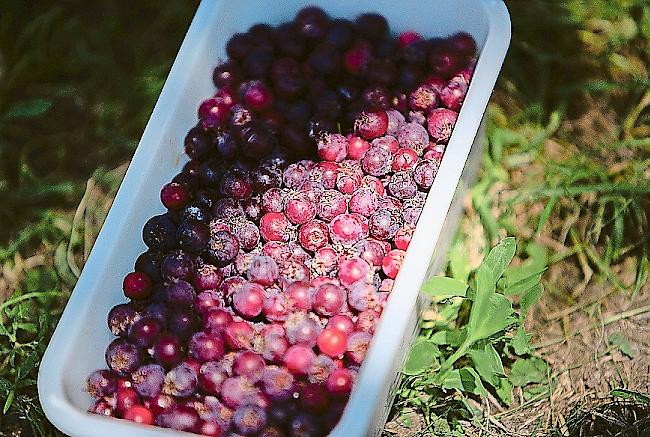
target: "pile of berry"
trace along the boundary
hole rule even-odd
[[[167,213],[152,218],[144,225],[143,238],[149,249],[136,260],[135,271],[125,276],[122,289],[131,302],[115,306],[108,315],[108,327],[117,338],[106,349],[107,370],[98,370],[89,376],[86,389],[96,399],[90,412],[206,435],[323,436],[338,422],[393,285],[464,98],[473,70],[475,46],[471,36],[461,33],[444,40],[425,40],[413,31],[391,38],[385,18],[375,14],[363,14],[354,21],[331,19],[321,10],[312,6],[299,12],[295,20],[275,28],[260,23],[227,42],[228,60],[214,69],[215,96],[200,104],[198,124],[186,136],[185,149],[191,161],[160,193]]]

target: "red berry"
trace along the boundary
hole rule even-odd
[[[284,214],[276,212],[270,212],[272,213],[267,213],[260,219],[260,235],[267,241],[287,241],[289,238],[289,234],[288,230],[290,225],[289,221]]]
[[[252,319],[261,314],[263,308],[265,297],[264,288],[258,284],[254,283],[246,283],[233,295],[233,307],[241,316],[247,319]]]
[[[294,345],[289,348],[286,353],[283,360],[284,364],[291,373],[295,375],[306,375],[312,362],[317,357],[310,347],[303,345]]]
[[[388,126],[388,116],[385,111],[381,111],[377,112],[364,112],[358,115],[354,123],[354,129],[364,139],[369,140],[380,137],[386,133]]]
[[[299,235],[299,241],[301,246],[307,250],[316,251],[326,245],[329,240],[329,233],[327,224],[319,220],[312,220],[300,226]]]
[[[404,250],[397,249],[393,249],[385,256],[382,265],[382,269],[389,278],[394,279],[397,275],[401,266],[404,257],[406,253]]]
[[[355,135],[351,135],[348,140],[348,159],[358,160],[362,159],[366,152],[370,147],[369,143],[361,138]]]
[[[335,134],[323,134],[318,140],[317,145],[319,157],[326,161],[342,162],[347,156],[348,140],[343,135],[334,133]]]
[[[267,108],[271,105],[273,100],[272,95],[268,88],[260,81],[251,81],[246,85],[243,97],[245,102],[248,107],[256,111],[260,111]]]
[[[338,265],[338,278],[344,286],[349,287],[359,281],[367,279],[370,271],[370,267],[366,261],[360,258],[345,259]]]
[[[336,329],[346,334],[351,334],[354,330],[354,323],[350,317],[346,315],[342,314],[337,314],[330,318],[326,327],[328,329]]]
[[[330,233],[330,237],[334,243],[338,243],[351,245],[368,236],[368,220],[364,217],[358,214],[340,214],[333,219],[329,225]]]
[[[332,357],[338,357],[344,354],[347,349],[347,337],[346,333],[340,330],[332,328],[324,329],[318,337],[317,344],[321,352]]]
[[[430,113],[427,119],[428,129],[431,139],[437,143],[447,143],[451,135],[452,131],[457,119],[458,114],[451,110],[444,108],[437,108]]]
[[[189,200],[190,195],[184,185],[174,182],[172,182],[165,185],[162,189],[160,195],[161,200],[163,204],[166,208],[175,210],[181,208],[185,206]]]
[[[285,204],[284,212],[287,218],[293,223],[299,225],[307,222],[316,216],[317,208],[315,204],[309,199],[305,193],[300,192],[290,197]]]
[[[139,272],[131,272],[124,277],[123,284],[123,289],[125,296],[131,299],[138,300],[146,299],[150,297],[152,290],[152,282],[147,274]]]
[[[153,424],[153,415],[150,410],[143,406],[137,405],[128,409],[124,414],[124,419],[132,421],[138,423],[142,424],[149,425]]]
[[[308,282],[299,281],[291,284],[284,290],[288,297],[290,305],[293,311],[307,311],[311,309],[312,305],[312,288]]]
[[[342,368],[344,369],[337,369],[330,373],[330,375],[327,380],[326,385],[328,392],[333,395],[347,395],[351,392],[354,380],[353,373],[348,369]]]
[[[323,316],[330,316],[338,312],[345,303],[346,297],[345,291],[340,287],[334,284],[328,283],[318,286],[315,291],[313,307],[315,312]]]
[[[413,149],[409,148],[400,148],[394,155],[392,166],[392,171],[402,171],[414,169],[418,161],[418,155]]]
[[[407,226],[400,228],[395,235],[393,240],[396,247],[401,250],[406,250],[409,245],[414,231],[414,227],[407,225]]]

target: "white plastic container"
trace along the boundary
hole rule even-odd
[[[159,202],[159,189],[181,169],[185,161],[181,145],[187,130],[195,124],[197,105],[214,92],[211,76],[212,68],[225,57],[225,43],[231,35],[259,22],[275,24],[290,20],[300,8],[316,2],[303,0],[272,2],[261,0],[204,0],[196,13],[109,214],[42,361],[38,382],[39,396],[47,417],[62,431],[72,436],[149,437],[187,434],[155,427],[145,427],[129,422],[85,413],[92,400],[84,390],[86,376],[96,369],[105,367],[104,350],[113,337],[106,327],[106,316],[113,306],[124,301],[121,286],[122,277],[131,270],[137,255],[146,249],[141,237],[142,227],[148,218],[165,210]],[[478,43],[480,53],[474,77],[439,171],[431,190],[390,299],[342,419],[331,435],[346,437],[380,434],[390,409],[394,388],[410,342],[416,333],[417,318],[422,302],[417,299],[422,281],[439,271],[458,221],[462,194],[477,170],[484,133],[477,133],[510,41],[510,20],[505,4],[498,0],[328,0],[318,3],[333,17],[353,17],[363,12],[375,11],[385,15],[393,31],[415,30],[428,37],[449,35],[461,30],[472,34]]]

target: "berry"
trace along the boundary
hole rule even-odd
[[[378,200],[377,196],[373,190],[363,186],[355,191],[350,198],[348,205],[349,211],[352,213],[357,213],[369,218],[378,206]]]
[[[173,182],[165,185],[162,189],[160,195],[161,200],[164,206],[170,209],[176,210],[181,208],[185,206],[189,199],[189,194],[186,188],[180,184]]]
[[[87,378],[86,385],[86,390],[93,398],[102,398],[106,396],[109,396],[115,393],[117,389],[117,378],[109,370],[96,370]]]
[[[364,311],[368,309],[372,309],[377,307],[379,298],[376,290],[374,286],[367,283],[359,282],[349,288],[348,297],[348,303],[350,307],[358,311]]]
[[[364,139],[369,140],[380,137],[385,134],[388,126],[388,116],[385,111],[381,111],[377,112],[364,112],[358,115],[354,122],[354,130]]]
[[[330,330],[333,329],[341,331],[345,334],[351,334],[354,330],[354,323],[350,317],[346,315],[342,314],[337,314],[330,318],[327,325],[326,330]]]
[[[322,385],[316,384],[303,384],[299,390],[299,397],[301,405],[305,410],[315,413],[323,413],[327,408],[329,400],[327,394]]]
[[[326,161],[342,162],[347,157],[348,141],[343,135],[334,133],[336,134],[325,134],[320,137],[317,142],[318,152],[320,158]]]
[[[198,381],[199,388],[205,393],[215,395],[219,394],[222,384],[227,378],[227,374],[222,369],[217,362],[211,361],[204,363],[199,370]]]
[[[363,171],[368,174],[374,176],[384,176],[391,170],[392,162],[392,156],[390,152],[379,146],[373,146],[367,151],[362,160]]]
[[[279,213],[284,210],[284,206],[286,199],[286,195],[285,191],[279,188],[272,188],[262,194],[262,207],[264,211],[268,213],[273,212]]]
[[[199,222],[189,221],[183,221],[178,228],[176,237],[180,248],[192,253],[200,253],[204,251],[207,246],[207,244],[209,237],[209,228],[207,224]]]
[[[397,138],[400,147],[411,149],[419,156],[423,155],[424,150],[429,144],[429,136],[425,128],[421,125],[415,122],[410,122],[402,126],[398,132]],[[432,113],[436,111],[435,109]]]
[[[111,370],[118,375],[122,376],[126,376],[137,369],[140,365],[142,361],[142,356],[139,348],[123,339],[119,338],[112,341],[107,348],[105,355],[106,362]]]
[[[451,110],[443,108],[439,108],[432,111],[427,118],[428,130],[431,136],[431,140],[437,143],[447,143],[451,135],[452,131],[457,119],[458,114]]]
[[[381,240],[391,240],[402,225],[402,219],[399,210],[391,208],[384,209],[380,208],[370,217],[369,224],[370,234],[374,237]]]
[[[263,215],[260,221],[260,234],[265,241],[287,241],[289,236],[288,231],[290,224],[288,219],[284,214],[276,212],[271,212]]]
[[[171,306],[190,307],[194,302],[196,295],[194,288],[188,282],[181,279],[173,279],[164,287],[164,294],[166,303]]]
[[[188,346],[188,351],[189,355],[200,362],[212,361],[216,360],[222,356],[224,352],[224,343],[220,335],[208,334],[204,332],[197,332],[192,336]]]
[[[133,386],[138,395],[145,399],[150,399],[160,394],[164,380],[165,375],[165,371],[163,367],[157,364],[148,364],[142,366],[130,375],[132,376]]]
[[[210,135],[198,127],[194,127],[188,131],[184,141],[184,149],[189,158],[194,160],[202,158],[210,151],[211,143]],[[162,202],[168,207],[165,203],[165,201]]]
[[[99,398],[91,406],[88,411],[89,412],[95,414],[111,417],[116,417],[116,413],[115,408],[110,402],[103,398]]]
[[[269,334],[264,337],[263,341],[262,354],[263,358],[271,362],[277,363],[281,363],[284,355],[289,346],[289,343],[283,335],[273,334]]]
[[[265,362],[262,356],[250,351],[243,351],[236,358],[233,365],[233,371],[235,375],[246,377],[252,381],[256,381],[260,379],[262,372],[265,367]]]
[[[345,287],[349,287],[358,282],[367,278],[370,271],[370,267],[366,261],[360,258],[344,259],[338,266],[338,278]]]
[[[319,427],[319,421],[317,417],[309,413],[301,412],[292,418],[291,422],[289,424],[289,435],[293,437],[314,437],[322,435],[322,432]]]
[[[308,282],[297,281],[290,284],[285,290],[285,292],[289,299],[289,303],[293,311],[307,311],[311,309],[312,305],[312,289]]]
[[[450,37],[448,40],[448,44],[451,50],[460,54],[468,56],[473,56],[476,51],[476,42],[472,36],[465,32],[458,32]]]
[[[194,285],[196,290],[200,292],[208,290],[214,290],[219,288],[223,280],[223,275],[219,269],[215,266],[210,264],[202,264],[194,273]]]
[[[367,141],[357,136],[353,135],[348,138],[348,155],[347,155],[349,159],[359,160],[363,158],[365,154],[370,147],[370,145]]]
[[[137,392],[132,388],[119,388],[116,393],[115,400],[116,409],[121,413],[123,413],[132,407],[140,404],[140,399]]]
[[[249,320],[254,318],[261,314],[263,307],[265,297],[264,288],[258,284],[254,283],[245,283],[233,296],[233,307],[241,316]]]
[[[360,165],[357,161],[347,160],[341,164],[339,173],[337,177],[336,187],[342,194],[352,194],[361,185],[363,176],[363,171]]]
[[[139,272],[131,272],[124,277],[123,284],[123,289],[125,296],[131,299],[138,300],[146,299],[151,296],[152,286],[152,282],[147,274]]]
[[[222,333],[225,329],[233,320],[231,314],[225,310],[220,308],[216,308],[211,310],[204,315],[203,322],[203,328],[205,332],[216,335]]]
[[[143,406],[138,405],[134,405],[134,406],[125,411],[123,415],[123,418],[140,424],[149,425],[153,424],[154,420],[154,416],[150,410]]]
[[[238,408],[243,405],[246,404],[257,391],[257,390],[249,379],[245,377],[238,376],[229,378],[224,381],[221,388],[221,399],[225,405],[231,408]]]
[[[317,287],[314,293],[314,299],[313,308],[315,312],[323,316],[330,316],[336,313],[341,309],[345,302],[346,298],[344,290],[334,284],[326,283]]]
[[[298,225],[303,224],[314,218],[316,215],[317,206],[303,193],[299,193],[289,197],[285,205],[284,212],[287,218],[294,224]]]
[[[351,363],[356,364],[361,364],[367,352],[369,346],[372,339],[372,335],[366,332],[353,332],[348,338],[348,342],[346,356]]]
[[[292,344],[300,344],[312,347],[316,344],[317,337],[320,333],[321,327],[316,321],[302,313],[295,313],[289,317],[285,323],[286,334],[288,341]]]
[[[366,218],[358,214],[340,214],[333,219],[329,225],[330,235],[332,242],[351,245],[368,236],[368,223]]]
[[[365,42],[359,41],[344,53],[343,58],[343,67],[350,75],[360,75],[366,71],[372,54],[371,51],[371,46]]]
[[[460,74],[453,77],[441,91],[440,94],[440,98],[444,106],[450,110],[458,112],[465,98],[469,85],[468,81]]]
[[[265,410],[259,407],[252,405],[245,405],[235,411],[232,421],[234,428],[243,435],[255,435],[265,427],[267,419]]]
[[[347,210],[346,200],[344,195],[338,191],[334,190],[325,190],[322,195],[319,203],[317,206],[318,210],[317,213],[320,218],[328,222],[342,214]]]
[[[168,325],[169,330],[180,338],[184,340],[188,339],[193,334],[197,331],[199,325],[195,313],[188,307],[181,307],[171,312],[169,316]]]
[[[359,313],[355,325],[355,330],[360,331],[368,332],[372,334],[375,332],[376,325],[378,324],[379,320],[381,314],[373,309],[369,309]]]
[[[176,227],[171,219],[167,214],[151,217],[143,227],[143,242],[151,249],[161,251],[168,250],[174,247],[176,243],[175,239],[176,233]]]
[[[223,333],[226,342],[230,348],[235,350],[244,349],[251,349],[254,336],[254,330],[248,322],[244,321],[232,321],[225,329]]]
[[[409,148],[400,148],[394,155],[393,159],[392,168],[394,172],[406,171],[414,169],[418,162],[418,155],[413,149]]]
[[[354,375],[349,369],[336,369],[330,373],[326,383],[326,387],[330,395],[339,396],[347,396],[351,392],[354,381]]]
[[[202,420],[199,425],[197,433],[204,436],[217,437],[221,437],[224,432],[220,424],[216,421]]]
[[[158,320],[150,316],[141,318],[131,325],[128,330],[128,340],[133,344],[140,348],[149,348],[161,333],[163,328]]]
[[[382,148],[388,151],[392,155],[396,153],[399,148],[399,143],[395,137],[388,135],[387,135],[374,139],[371,143],[371,147],[377,146]]]
[[[153,356],[156,362],[166,368],[171,368],[181,362],[184,357],[183,345],[178,337],[172,334],[167,333],[162,335],[158,339],[154,345],[154,352]]]
[[[270,91],[261,81],[255,80],[246,84],[243,96],[244,101],[248,107],[256,111],[261,111],[269,107],[272,103],[273,97]]]
[[[119,304],[113,307],[108,314],[107,321],[108,326],[112,334],[116,336],[126,336],[128,329],[134,322],[140,318],[140,315],[131,303]]]
[[[166,374],[162,391],[166,394],[178,397],[189,397],[196,391],[198,384],[198,375],[194,368],[185,363],[181,363]]]
[[[307,374],[312,361],[317,357],[310,347],[298,344],[290,347],[285,354],[283,362],[286,367],[292,374],[300,376]]]
[[[179,249],[178,251],[173,251],[163,258],[161,265],[161,271],[164,278],[170,279],[189,280],[192,278],[194,267],[192,260],[189,255]]]
[[[287,318],[289,307],[289,303],[286,294],[276,290],[268,292],[263,304],[263,313],[266,318],[271,321],[283,321]]]
[[[309,268],[305,264],[305,260],[292,259],[292,260],[285,262],[280,265],[280,269],[279,284],[283,290],[285,289],[291,284],[298,281],[309,281],[310,277]]]
[[[295,163],[290,165],[284,170],[283,175],[283,181],[287,188],[292,189],[296,189],[300,187],[303,183],[307,181],[309,177],[309,170],[304,164],[300,163]]]
[[[405,122],[405,118],[402,113],[394,109],[386,111],[388,118],[387,134],[389,135],[396,136],[398,131]]]
[[[318,276],[325,276],[330,274],[337,266],[339,257],[336,251],[330,247],[323,247],[316,251],[312,260],[311,268],[313,273]]]
[[[397,198],[402,200],[414,197],[418,190],[417,185],[414,180],[412,173],[407,171],[401,171],[393,174],[390,179],[388,186],[390,194]]]
[[[405,255],[406,254],[404,250],[397,249],[393,249],[385,256],[382,265],[382,269],[389,278],[394,279],[399,271]]]
[[[394,238],[394,243],[397,249],[403,250],[407,249],[410,243],[414,230],[415,230],[413,226],[404,226],[398,230]]]
[[[248,279],[253,282],[268,287],[276,281],[278,277],[278,267],[276,262],[270,256],[254,256],[250,267],[248,271]]]
[[[239,250],[239,243],[235,236],[229,231],[222,230],[215,232],[210,238],[207,247],[206,254],[213,263],[218,266],[224,266],[234,260]]]
[[[221,179],[219,188],[223,196],[241,200],[249,198],[251,196],[253,188],[251,179],[244,171],[227,171]]]
[[[173,405],[168,409],[163,411],[155,417],[154,423],[158,426],[166,428],[170,428],[181,431],[194,432],[197,428],[200,422],[198,415],[195,409],[184,405]]]
[[[329,240],[329,233],[327,225],[323,222],[319,220],[312,220],[300,226],[299,235],[299,241],[301,246],[307,250],[316,251],[326,245]]]
[[[332,357],[338,357],[344,354],[347,349],[347,334],[340,330],[333,328],[327,328],[322,331],[317,340],[317,344],[321,352]]]

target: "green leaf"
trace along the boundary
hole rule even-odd
[[[626,336],[620,332],[615,332],[609,336],[608,341],[610,345],[617,346],[621,353],[622,353],[630,358],[634,358],[634,353],[628,340],[627,336]]]
[[[477,372],[472,367],[465,367],[460,369],[453,369],[447,372],[443,377],[441,387],[447,389],[457,389],[463,392],[484,396],[486,395],[486,391]]]
[[[42,99],[35,99],[32,100],[21,102],[12,107],[4,114],[4,118],[8,119],[17,118],[32,118],[40,116],[46,113],[52,105],[53,102]]]
[[[9,393],[9,394],[4,404],[3,409],[3,414],[6,414],[11,406],[13,402],[15,394],[15,391],[12,389]]]
[[[645,404],[650,405],[650,395],[630,390],[624,389],[615,389],[610,392],[610,396],[615,397],[619,397],[625,399],[633,399],[637,401]]]
[[[532,357],[528,359],[518,359],[513,363],[509,377],[510,382],[515,386],[522,387],[532,383],[543,383],[547,378],[548,365],[545,360],[538,357]]]
[[[449,266],[451,271],[452,277],[466,283],[471,272],[470,262],[467,251],[464,247],[462,243],[458,240],[451,248],[448,255],[449,259]]]
[[[500,377],[505,376],[503,365],[500,356],[493,346],[494,345],[488,343],[481,350],[473,349],[468,350],[468,354],[472,360],[474,367],[483,380],[487,382],[494,387],[498,387],[499,383]]]
[[[510,406],[512,402],[512,386],[507,378],[501,378],[499,387],[495,390],[497,394],[504,404]]]
[[[515,335],[511,339],[510,343],[514,350],[515,354],[519,355],[523,355],[528,354],[532,352],[532,348],[530,347],[529,340],[532,335],[526,333],[523,327],[519,327]]]
[[[483,262],[480,268],[487,269],[491,272],[495,283],[503,274],[506,268],[513,258],[516,251],[516,241],[514,237],[506,237],[497,244],[489,253]]]
[[[510,296],[520,294],[528,290],[533,287],[540,282],[542,276],[545,269],[540,272],[536,272],[530,276],[515,283],[509,283],[506,279],[506,284],[503,291],[503,295]]]
[[[480,300],[476,299],[474,305],[471,310],[468,326],[468,339],[472,344],[479,340],[487,338],[508,327],[512,322],[511,316],[512,312],[512,306],[509,300],[503,295],[494,293],[494,285],[492,288],[492,295]]]
[[[429,339],[433,344],[440,345],[449,345],[457,347],[464,341],[465,330],[443,330],[437,332],[432,335]]]
[[[436,344],[431,341],[424,339],[418,339],[411,350],[404,366],[403,373],[407,375],[417,375],[427,370],[433,366],[439,366],[438,357],[440,353]]]
[[[543,292],[543,288],[542,284],[538,284],[527,290],[523,295],[520,302],[521,315],[524,319],[530,308],[538,302]]]
[[[424,284],[421,289],[424,292],[434,297],[445,298],[458,296],[459,297],[465,297],[468,287],[469,287],[467,283],[453,278],[438,276],[432,278]]]

